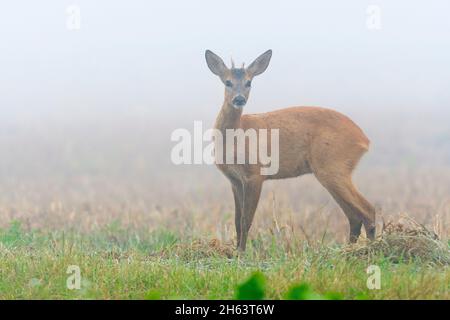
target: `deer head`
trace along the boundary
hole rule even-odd
[[[235,68],[234,63],[232,63],[232,67],[228,68],[220,57],[209,50],[206,50],[205,55],[207,64],[210,70],[221,79],[225,86],[225,102],[230,105],[231,105],[236,109],[241,110],[248,101],[252,81],[254,77],[264,72],[268,66],[272,55],[272,51],[268,50],[257,58],[245,69],[243,64],[242,68]]]

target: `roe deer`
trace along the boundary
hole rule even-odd
[[[243,108],[248,100],[252,79],[266,70],[272,55],[271,49],[265,52],[246,68],[227,67],[219,56],[206,49],[205,56],[208,67],[225,84],[225,98],[214,127],[223,133],[228,129],[268,129],[279,129],[279,171],[273,175],[260,175],[259,165],[216,163],[218,167],[231,182],[235,205],[235,222],[238,250],[245,251],[248,234],[258,203],[263,182],[268,179],[283,179],[313,173],[318,180],[329,192],[344,212],[350,224],[349,242],[357,242],[363,223],[368,237],[372,241],[375,236],[375,209],[357,190],[352,182],[351,175],[363,154],[368,150],[369,140],[358,126],[347,117],[333,110],[316,107],[293,107],[260,114],[250,114],[242,115]]]

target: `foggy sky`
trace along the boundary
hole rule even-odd
[[[204,59],[204,49],[209,49],[223,57],[228,65],[232,55],[237,64],[250,62],[267,49],[273,49],[273,57],[267,72],[255,79],[246,112],[260,112],[291,105],[320,105],[342,110],[405,112],[409,110],[448,110],[450,103],[449,85],[450,81],[450,3],[446,1],[362,1],[282,1],[276,3],[268,1],[96,1],[86,0],[64,1],[18,1],[2,3],[0,14],[0,116],[3,121],[15,117],[50,117],[56,113],[62,118],[93,111],[100,117],[135,110],[165,121],[186,117],[212,120],[223,100],[223,85],[207,68]],[[366,9],[373,3],[381,8],[381,31],[368,30]],[[81,30],[68,30],[66,8],[72,4],[78,5],[81,11]]]

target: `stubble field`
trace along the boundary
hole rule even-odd
[[[94,116],[63,123],[58,118],[44,126],[37,121],[7,124],[2,130],[2,152],[0,171],[0,299],[24,298],[127,299],[163,298],[225,299],[238,297],[238,285],[257,272],[264,274],[264,298],[289,298],[288,291],[297,285],[307,284],[315,296],[349,299],[448,299],[450,279],[449,260],[450,213],[450,132],[447,124],[437,116],[424,125],[425,116],[398,122],[401,126],[390,124],[393,118],[355,116],[372,141],[372,147],[355,173],[355,182],[378,210],[378,231],[389,222],[408,224],[412,219],[437,236],[421,253],[418,249],[422,242],[415,242],[404,250],[376,250],[364,253],[364,239],[355,247],[346,246],[348,227],[345,217],[332,199],[312,176],[266,183],[251,231],[248,252],[238,257],[234,251],[235,236],[232,192],[226,179],[212,166],[175,166],[170,163],[170,132],[176,125],[162,127],[158,135],[148,130],[147,117],[132,113],[124,120],[120,117],[100,120]],[[368,289],[366,268],[371,265],[379,266],[381,273],[381,289]],[[68,289],[68,266],[80,267],[81,289]]]

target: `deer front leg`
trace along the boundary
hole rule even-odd
[[[232,182],[232,187],[235,205],[235,224],[237,239],[237,247],[239,248],[240,243],[241,227],[241,219],[242,205],[243,207],[242,200],[242,185],[239,180],[235,182]]]
[[[243,181],[242,186],[242,206],[240,224],[240,234],[238,242],[238,247],[239,251],[243,252],[245,251],[248,234],[249,230],[251,226],[258,203],[262,187],[262,180],[258,177],[256,177]]]

